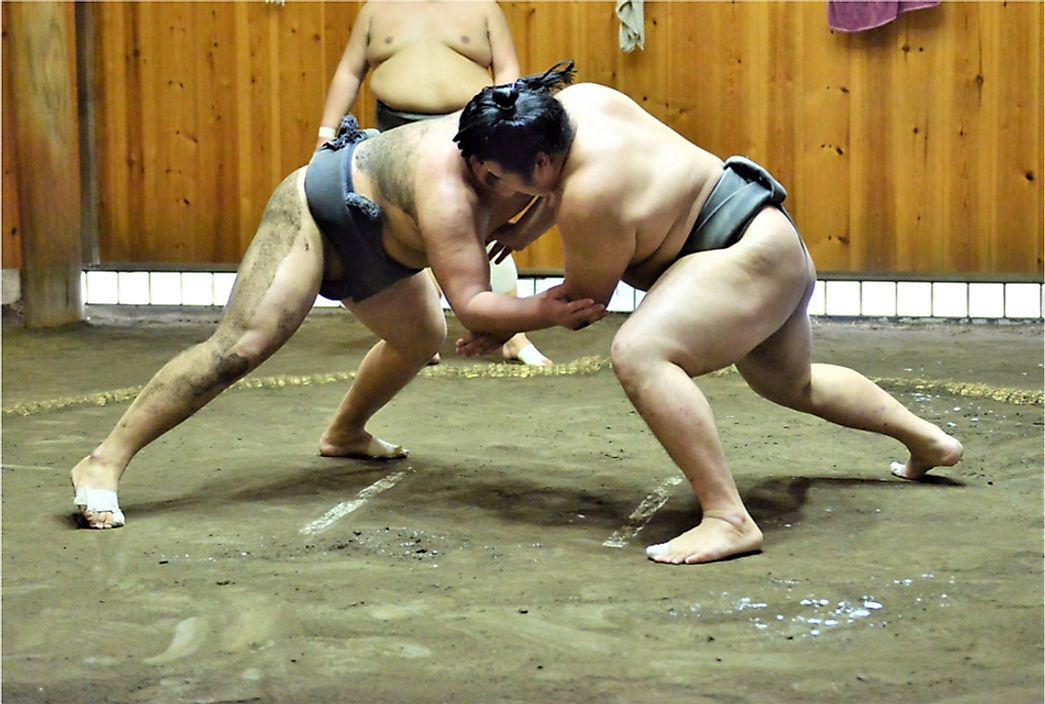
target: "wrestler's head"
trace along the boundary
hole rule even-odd
[[[559,62],[546,72],[522,78],[512,83],[485,88],[466,105],[461,114],[458,132],[454,138],[474,175],[483,185],[506,196],[508,191],[542,195],[550,190],[549,176],[544,168],[567,150],[573,138],[573,130],[563,106],[554,98],[553,91],[573,81],[574,62]]]

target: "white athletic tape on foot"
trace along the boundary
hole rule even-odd
[[[359,492],[354,500],[341,503],[326,512],[323,516],[300,529],[301,534],[315,534],[327,529],[339,520],[356,510],[371,498],[391,488],[409,473],[413,471],[411,467],[392,473]]]
[[[82,512],[91,512],[92,514],[111,513],[111,527],[122,527],[125,523],[125,517],[118,504],[117,492],[109,490],[81,488],[75,490],[74,503]]]
[[[652,517],[669,499],[673,488],[682,482],[682,477],[673,476],[662,481],[638,506],[629,516],[627,524],[613,533],[608,539],[604,541],[603,546],[614,548],[623,548],[628,541],[636,536],[646,525]]]
[[[661,544],[649,545],[645,550],[647,557],[654,558],[663,555],[669,551],[669,547],[667,543]]]
[[[372,437],[367,450],[367,456],[374,459],[391,459],[404,458],[409,456],[409,451],[401,446],[381,440],[380,438]]]
[[[519,350],[517,357],[520,361],[529,366],[534,366],[538,367],[547,365],[550,361],[532,344],[528,344]]]
[[[905,478],[906,465],[902,463],[894,461],[890,463],[890,469],[892,474],[898,477]]]

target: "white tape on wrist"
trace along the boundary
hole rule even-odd
[[[333,127],[321,126],[318,131],[318,137],[328,140],[334,139],[336,135],[336,131]]]

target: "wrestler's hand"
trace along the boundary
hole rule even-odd
[[[570,300],[567,295],[566,284],[561,284],[545,291],[538,296],[542,299],[542,306],[551,321],[556,325],[573,330],[579,330],[603,318],[606,314],[606,306],[589,298]]]
[[[468,330],[465,335],[457,340],[455,346],[457,353],[467,357],[483,355],[492,353],[500,349],[501,347],[509,338],[503,338],[496,335],[485,333],[475,333]]]

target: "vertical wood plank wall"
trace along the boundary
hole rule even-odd
[[[0,252],[2,252],[2,268],[7,269],[20,269],[22,263],[21,250],[21,225],[18,199],[17,154],[15,112],[12,94],[12,78],[10,54],[10,38],[6,29],[10,26],[9,3],[4,3],[0,8],[0,14],[4,28],[0,35],[2,46],[2,57],[0,63],[3,67],[2,84],[2,129],[2,189],[2,213],[0,213]]]
[[[613,2],[537,2],[503,2],[524,72],[536,72],[563,58],[575,58],[581,78],[617,87],[693,141],[723,156],[740,152],[765,164],[790,190],[789,204],[821,271],[950,274],[1040,274],[1044,263],[1042,2],[946,2],[936,8],[908,13],[886,27],[855,35],[832,33],[826,25],[826,2],[646,2],[646,51],[624,54],[620,50]],[[290,2],[283,6],[261,3],[92,3],[98,96],[99,245],[101,262],[236,263],[248,245],[272,188],[288,173],[308,160],[327,87],[361,3]],[[521,269],[557,269],[562,263],[556,238],[548,237],[517,257]],[[4,266],[11,243],[8,178],[4,178]],[[372,100],[365,86],[355,110],[365,125],[373,123]],[[10,171],[5,129],[4,172]]]

